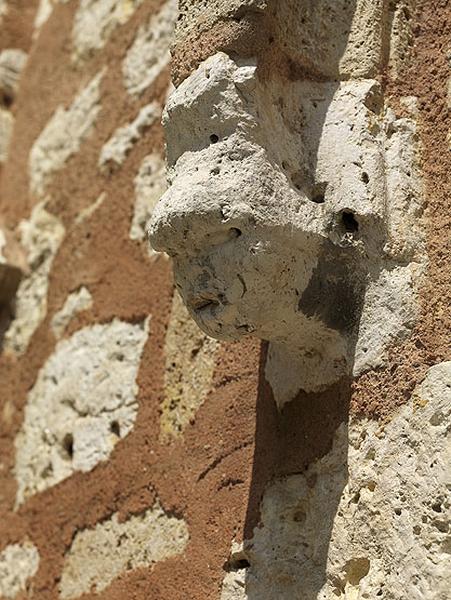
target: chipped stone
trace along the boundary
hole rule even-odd
[[[90,134],[101,110],[100,101],[100,84],[105,71],[100,71],[89,83],[85,88],[81,90],[68,109],[60,105],[34,143],[29,156],[29,166],[30,188],[32,193],[42,197],[53,174],[63,168],[68,158],[77,152],[83,142]]]
[[[110,519],[97,525],[94,529],[78,531],[65,559],[60,586],[60,597],[64,599],[74,598],[93,589],[98,593],[104,589],[120,574],[141,567],[148,567],[166,559],[183,553],[188,542],[189,537],[187,525],[183,520],[166,514],[158,501],[152,507],[138,516],[133,516],[120,524],[116,513]]]
[[[118,441],[123,438],[132,430],[138,407],[136,378],[140,363],[141,354],[148,335],[148,321],[132,324],[115,319],[111,323],[86,327],[58,343],[53,354],[49,357],[39,373],[36,382],[28,395],[23,425],[15,440],[16,454],[15,474],[18,485],[16,501],[18,505],[34,494],[55,485],[76,471],[89,471],[98,463],[107,459]]]
[[[112,136],[104,145],[101,150],[99,158],[99,167],[102,169],[112,168],[121,165],[132,148],[135,143],[140,139],[143,134],[159,117],[161,113],[161,109],[158,103],[154,102],[142,107],[135,119],[130,123],[117,129]]]
[[[53,317],[51,323],[52,331],[57,339],[61,338],[65,330],[70,322],[74,317],[78,313],[91,308],[92,304],[92,297],[89,291],[86,287],[83,286],[68,296],[63,306]]]
[[[318,392],[349,373],[358,374],[385,361],[387,346],[403,341],[411,332],[417,315],[416,293],[426,264],[422,216],[424,197],[419,171],[415,120],[397,117],[386,107],[380,86],[374,78],[339,82],[277,79],[261,82],[256,75],[255,61],[235,61],[221,52],[203,62],[169,97],[164,113],[170,186],[155,209],[149,225],[152,246],[173,256],[176,282],[193,318],[206,333],[218,339],[233,340],[251,334],[270,342],[266,374],[280,407],[301,389]]]
[[[45,317],[47,312],[47,294],[49,282],[49,275],[54,258],[65,234],[65,230],[59,219],[47,211],[44,203],[40,203],[33,208],[30,219],[22,221],[18,228],[21,238],[21,244],[27,255],[29,274],[23,278],[17,290],[15,304],[14,318],[5,334],[4,345],[5,349],[17,354],[22,354],[26,349],[33,334]]]
[[[72,36],[74,48],[74,58],[84,58],[88,56],[93,52],[102,48],[106,43],[109,37],[117,26],[125,24],[139,6],[142,4],[143,0],[80,0],[79,6],[74,18],[74,23],[72,32]]]
[[[141,164],[137,175],[134,180],[135,198],[133,217],[129,234],[131,239],[140,241],[145,239],[146,235],[146,225],[152,214],[155,206],[159,199],[165,191],[167,187],[165,162],[159,153],[152,153],[144,158]],[[150,255],[155,254],[153,250],[149,248]]]
[[[253,538],[244,544],[250,566],[246,571],[246,598],[272,599],[296,597],[300,588],[306,598],[321,598],[326,600],[381,597],[396,600],[421,597],[427,600],[446,600],[451,584],[451,570],[449,521],[451,512],[448,489],[451,482],[449,468],[450,450],[446,435],[451,420],[451,361],[432,367],[410,401],[383,428],[372,420],[352,418],[347,428],[343,423],[337,431],[332,451],[309,466],[305,473],[277,480],[266,490],[261,507],[261,526],[255,528]]]
[[[160,427],[161,438],[166,441],[181,435],[209,394],[215,363],[215,358],[218,342],[208,337],[202,333],[191,319],[178,293],[174,292],[171,314],[166,336],[164,354],[166,358],[164,397],[161,408]]]
[[[0,553],[0,597],[5,599],[12,600],[18,596],[20,592],[24,592],[30,579],[36,574],[39,564],[39,554],[37,548],[30,542],[13,544],[9,545]]]
[[[130,94],[135,95],[139,94],[151,85],[162,71],[169,63],[170,58],[169,49],[172,38],[175,23],[178,15],[177,0],[170,0],[162,6],[159,12],[152,16],[147,25],[139,28],[135,41],[127,53],[122,68],[125,87]]]

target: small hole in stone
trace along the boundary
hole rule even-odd
[[[369,177],[367,173],[366,172],[362,172],[361,177],[362,181],[366,184],[370,183],[369,182]]]
[[[353,233],[358,231],[359,227],[359,225],[352,212],[344,211],[342,213],[342,222],[344,226],[346,232]]]
[[[64,437],[62,443],[64,449],[69,457],[72,458],[73,456],[73,445],[74,441],[73,440],[73,436],[71,433],[67,433]]]
[[[324,203],[325,201],[325,195],[327,187],[327,183],[321,182],[323,183],[318,183],[313,186],[311,198],[312,201],[318,204]]]
[[[396,508],[398,509],[394,509],[396,510],[394,511],[397,516],[400,516],[402,512],[403,511],[399,508]]]
[[[231,239],[240,237],[242,234],[241,230],[237,228],[232,227],[229,231],[230,233],[230,237],[233,238]]]
[[[442,507],[440,502],[438,502],[434,504],[433,503],[432,508],[435,512],[440,513],[442,512]]]
[[[115,420],[111,422],[110,427],[111,432],[118,437],[120,437],[120,425],[118,421]]]
[[[218,142],[219,140],[219,139],[218,135],[214,134],[211,134],[210,137],[210,142],[213,143],[213,144]]]
[[[5,108],[10,108],[13,102],[13,97],[10,95],[6,93],[5,92],[2,96],[2,103]]]
[[[245,558],[230,558],[227,564],[227,569],[233,571],[235,571],[248,568],[251,566],[250,565],[249,561]]]

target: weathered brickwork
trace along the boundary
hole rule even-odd
[[[451,420],[449,333],[449,150],[450,13],[445,0],[0,0],[0,598],[9,600],[75,598],[107,600],[336,600],[447,600],[451,583],[449,447],[445,443]],[[211,296],[196,303],[190,290],[214,277],[226,310],[218,321]],[[295,321],[289,309],[293,267],[316,283],[300,291]],[[218,205],[227,224],[226,234],[212,227]],[[353,304],[353,328],[337,327]],[[150,226],[160,253],[147,242],[148,221],[169,227]],[[342,281],[358,282],[351,295],[341,293]],[[318,262],[321,236],[330,236]]]

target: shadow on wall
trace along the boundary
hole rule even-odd
[[[244,554],[237,554],[237,562],[231,556],[230,570],[238,570],[244,566],[246,595],[247,600],[261,600],[268,598],[315,600],[326,582],[326,571],[329,543],[335,516],[341,495],[348,478],[346,455],[334,456],[329,472],[320,476],[308,466],[331,451],[337,430],[341,426],[343,435],[347,436],[347,423],[351,392],[351,378],[343,378],[323,392],[309,393],[301,391],[279,411],[270,386],[265,377],[268,344],[264,343],[261,351],[259,392],[256,409],[256,435],[252,479],[244,532]],[[289,0],[279,3],[275,18],[275,40],[284,55],[288,55],[294,73],[299,80],[324,81],[324,94],[317,101],[316,119],[308,127],[309,143],[308,163],[290,174],[294,185],[300,185],[313,202],[323,203],[327,184],[317,172],[319,148],[327,112],[346,67],[340,65],[346,49],[356,8],[356,0],[335,2],[293,2]],[[338,264],[328,266],[339,270],[339,278],[334,280],[341,288],[348,289],[352,282],[341,279],[351,275],[349,266],[355,264],[353,256],[343,251],[338,256]],[[361,300],[365,289],[354,290],[353,328],[358,329]],[[349,298],[341,294],[335,304],[338,316],[349,309]],[[319,273],[323,285],[327,285],[328,273]],[[322,288],[321,293],[335,294],[336,290]]]

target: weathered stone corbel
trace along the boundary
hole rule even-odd
[[[421,191],[417,173],[414,122],[410,118],[397,119],[385,106],[380,84],[372,78],[341,81],[292,80],[276,74],[270,79],[260,79],[255,61],[239,61],[219,52],[202,63],[169,97],[163,119],[167,140],[169,188],[160,200],[148,228],[152,247],[173,257],[176,286],[193,317],[206,334],[221,340],[234,340],[249,334],[270,342],[265,370],[279,405],[294,397],[299,390],[313,391],[323,389],[349,373],[357,374],[382,362],[385,348],[409,333],[415,318],[414,284],[422,268],[422,244],[418,218],[421,213]]]

